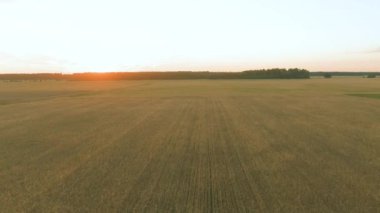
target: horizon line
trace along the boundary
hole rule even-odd
[[[90,71],[70,72],[4,72],[0,72],[0,75],[4,75],[17,74],[26,75],[31,74],[29,75],[36,74],[59,74],[63,75],[84,74],[102,74],[123,73],[151,73],[158,72],[156,73],[169,72],[195,72],[193,73],[202,72],[223,73],[231,73],[248,71],[255,70],[255,71],[260,70],[264,70],[277,69],[277,68],[267,68],[265,69],[251,69],[239,71],[211,71],[205,70],[201,71],[187,70],[181,70],[173,71],[175,70],[161,71],[151,71],[147,70],[141,71],[100,71],[102,72],[94,71]],[[379,71],[326,71],[312,71],[305,69],[311,73],[380,73],[380,69]],[[278,69],[282,69],[283,68],[279,68]],[[298,68],[301,69],[303,68]]]

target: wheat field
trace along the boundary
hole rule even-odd
[[[64,81],[21,82],[0,82],[0,212],[380,212],[380,79],[336,78],[332,79],[289,80],[195,80],[80,82]]]

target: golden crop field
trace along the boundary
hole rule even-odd
[[[328,79],[290,80],[192,80],[83,82],[61,81],[23,82],[0,82],[0,212],[380,212],[380,79],[344,78]]]

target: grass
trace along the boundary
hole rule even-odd
[[[345,94],[379,93],[380,81],[357,78],[337,79],[286,80],[211,80],[155,81],[81,82],[0,82],[0,103],[5,103],[0,106],[0,212],[7,212],[259,212],[376,212],[380,210],[380,102],[375,99],[359,99]]]
[[[352,96],[362,97],[371,98],[380,99],[380,94],[348,94]]]

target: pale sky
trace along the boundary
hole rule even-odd
[[[250,69],[281,67],[287,68],[292,67],[306,68],[312,71],[380,71],[380,0],[153,0],[0,0],[0,73],[31,72],[62,72],[67,73],[89,71],[142,71],[185,70],[234,71]]]

